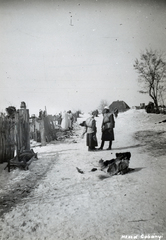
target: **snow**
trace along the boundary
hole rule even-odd
[[[38,146],[34,148],[34,152],[38,152],[39,159],[31,164],[29,171],[23,171],[16,169],[9,173],[3,170],[5,164],[2,164],[1,169],[0,184],[1,188],[0,197],[7,192],[11,191],[15,186],[21,183],[25,180],[27,185],[32,181],[35,175],[41,178],[35,178],[34,185],[31,192],[24,197],[8,211],[4,213],[0,220],[0,239],[5,240],[7,239],[12,240],[18,239],[29,240],[68,240],[72,239],[77,240],[109,240],[117,240],[121,239],[123,235],[131,236],[138,235],[138,239],[146,239],[141,237],[141,234],[154,234],[159,235],[166,239],[166,203],[165,199],[166,193],[165,183],[166,169],[165,155],[166,123],[158,123],[166,119],[166,115],[158,114],[148,114],[143,110],[136,110],[132,109],[124,113],[119,113],[119,117],[115,119],[115,138],[112,151],[87,152],[86,139],[80,137],[83,129],[78,125],[90,115],[84,114],[78,119],[78,123],[74,127],[74,132],[72,136],[61,142],[56,141],[43,147]],[[136,170],[132,172],[124,175],[118,175],[111,177],[105,172],[101,171],[98,163],[100,159],[107,160],[114,158],[116,152],[125,152],[130,150],[131,156],[130,167]],[[102,115],[96,118],[97,124],[97,135],[99,146],[101,141],[101,127]],[[75,167],[77,167],[84,171],[84,174],[80,174]],[[91,172],[91,168],[97,168],[97,171]],[[104,148],[108,148],[108,142],[106,142]],[[103,180],[99,177],[103,175]]]

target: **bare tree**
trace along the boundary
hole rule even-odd
[[[166,82],[166,62],[164,61],[163,54],[159,53],[158,51],[148,50],[146,48],[145,53],[141,53],[140,60],[136,59],[135,62],[134,67],[136,71],[137,71],[139,75],[139,79],[138,79],[143,85],[144,90],[139,92],[144,93],[148,93],[151,98],[152,98],[157,111],[159,110],[158,104],[159,100],[163,99],[163,94],[165,90],[165,86],[164,85]]]
[[[105,100],[101,100],[100,104],[98,108],[101,112],[102,112],[105,106],[108,106],[108,102]]]

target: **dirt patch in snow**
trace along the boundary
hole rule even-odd
[[[55,162],[56,161],[56,157],[52,158],[53,157],[47,157],[47,159],[43,158],[35,161],[31,163],[30,167],[30,171],[26,171],[18,169],[13,170],[13,172],[8,173],[6,169],[5,172],[6,175],[3,180],[4,181],[6,180],[6,186],[4,186],[5,182],[3,182],[3,186],[2,187],[1,185],[1,190],[4,190],[3,193],[0,193],[0,218],[3,214],[8,212],[24,198],[28,196],[37,186],[39,181],[42,180]],[[19,177],[17,181],[15,181],[15,177],[10,183],[7,180],[7,178],[10,174],[18,176],[19,174]],[[7,164],[3,164],[3,166],[5,165]]]
[[[148,130],[150,131],[144,130],[146,131],[140,131],[136,132],[134,136],[136,140],[140,141],[140,143],[144,145],[143,150],[144,152],[147,151],[149,152],[149,154],[155,157],[157,157],[161,156],[166,155],[166,131],[156,131]]]
[[[7,163],[4,163],[0,165],[0,171],[2,172],[1,177],[0,188],[1,186],[0,199],[0,218],[4,214],[8,212],[14,207],[22,201],[22,199],[28,197],[29,194],[36,188],[37,188],[40,181],[45,178],[45,177],[57,160],[58,158],[58,153],[48,151],[50,152],[46,154],[43,153],[39,158],[38,160],[34,160],[29,167],[28,171],[21,170],[17,168],[11,168],[11,172],[9,173],[8,174],[7,169],[4,170],[5,166],[6,168]],[[77,136],[77,133],[74,131],[60,131],[58,134],[58,141],[52,141],[51,144],[55,144],[57,145],[65,143],[71,143],[76,142],[73,140],[69,138],[74,135]],[[35,146],[34,143],[31,144]],[[35,152],[35,148],[34,146],[34,150]],[[38,146],[37,144],[36,147]]]

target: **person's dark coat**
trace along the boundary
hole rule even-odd
[[[103,116],[102,129],[102,138],[101,136],[102,141],[113,141],[114,139],[114,132],[113,128],[115,127],[115,123],[113,114],[111,113],[104,113]]]
[[[95,117],[91,117],[89,118],[81,124],[80,125],[85,127],[82,136],[86,133],[87,133],[86,138],[86,144],[89,148],[94,149],[97,145],[98,147],[98,144],[96,134],[97,130],[96,126],[96,122],[94,118]]]

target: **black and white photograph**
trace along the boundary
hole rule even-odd
[[[0,0],[0,240],[125,240],[129,239],[146,240],[166,240],[166,235],[166,50],[166,0]]]

